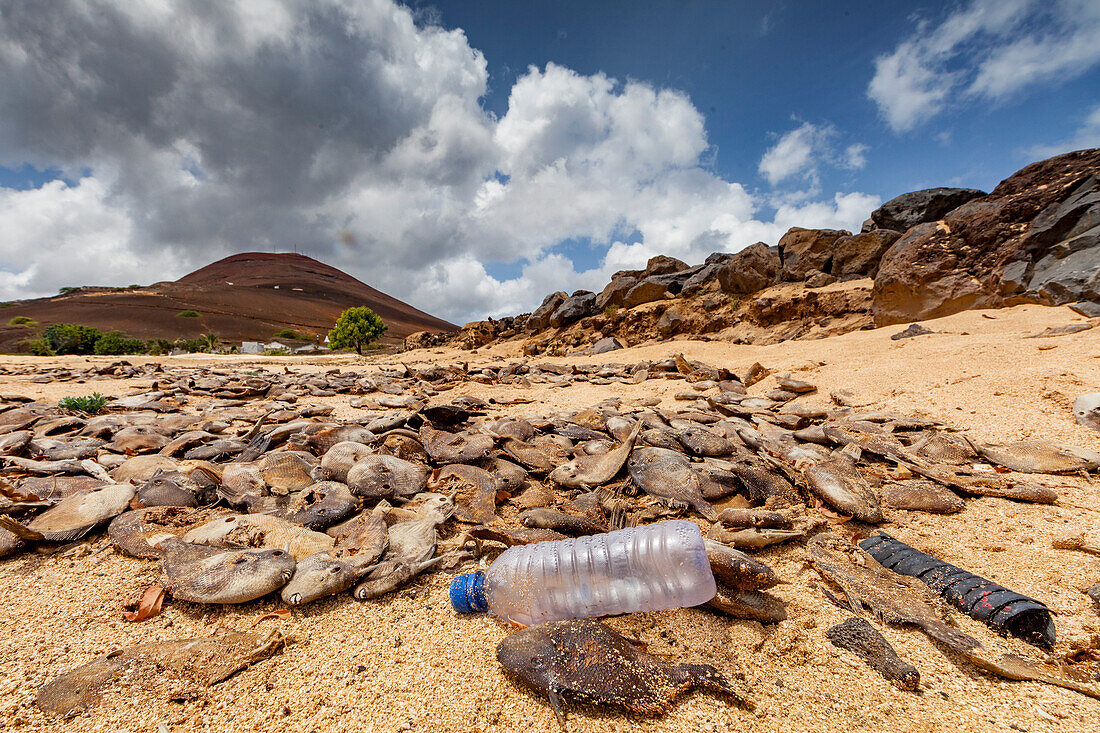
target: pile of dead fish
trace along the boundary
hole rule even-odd
[[[882,533],[864,541],[868,554],[853,560],[851,542],[829,549],[836,524],[866,538],[891,510],[949,513],[964,510],[966,496],[988,496],[1051,504],[1059,501],[1053,488],[1015,475],[1086,473],[1100,468],[1100,454],[1039,439],[998,446],[975,441],[933,421],[865,409],[848,393],[833,394],[828,407],[812,407],[797,399],[815,386],[786,376],[763,396],[747,396],[744,382],[730,371],[675,357],[662,362],[582,366],[511,362],[481,366],[403,366],[368,374],[332,370],[322,373],[221,370],[127,364],[47,372],[47,380],[148,379],[148,390],[112,400],[103,415],[87,416],[16,396],[0,396],[0,556],[79,540],[104,527],[120,553],[161,563],[164,586],[174,599],[207,604],[243,603],[277,591],[290,606],[349,591],[358,600],[374,599],[400,588],[422,573],[457,567],[499,547],[597,533],[685,514],[703,526],[719,591],[709,605],[714,611],[770,624],[785,620],[786,608],[768,589],[780,582],[772,568],[743,551],[784,543],[807,550],[820,573],[844,592],[836,601],[856,611],[866,605],[889,623],[913,624],[994,674],[1016,679],[1036,679],[1094,694],[1091,688],[1012,660],[991,660],[978,642],[945,624],[931,601],[892,579],[910,574],[972,616],[1045,648],[1055,644],[1054,622],[1046,605],[917,551]],[[671,664],[642,653],[598,621],[536,626],[508,637],[497,651],[502,665],[549,696],[560,717],[562,697],[617,704],[645,714],[665,710],[673,696],[693,685],[745,700],[712,666]],[[441,405],[440,395],[464,382],[513,386],[636,383],[673,378],[686,385],[672,410],[651,399],[629,406],[614,398],[569,415],[501,416],[498,408],[531,400],[459,397]],[[856,618],[829,631],[832,642],[855,651],[906,689],[915,689],[920,673],[902,661],[867,621]],[[334,419],[334,408],[314,399],[354,394],[355,420]],[[51,709],[67,713],[76,698],[51,688]],[[246,642],[268,654],[278,644],[249,636]]]

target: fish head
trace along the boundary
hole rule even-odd
[[[289,582],[281,589],[281,599],[291,605],[300,605],[325,596],[341,592],[351,586],[363,571],[351,563],[331,557],[328,553],[317,553],[306,558],[298,563]]]

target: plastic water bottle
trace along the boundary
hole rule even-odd
[[[491,611],[503,620],[528,625],[553,621],[699,605],[715,597],[716,586],[699,526],[689,521],[673,520],[596,535],[513,547],[501,554],[488,570],[457,576],[450,585],[450,599],[455,610],[462,613]]]

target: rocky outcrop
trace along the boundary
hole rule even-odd
[[[647,303],[663,299],[668,291],[667,285],[654,278],[647,278],[634,285],[623,297],[622,304],[623,308],[632,308]]]
[[[947,315],[971,308],[996,307],[1015,302],[1059,304],[1096,299],[1100,274],[1100,256],[1096,228],[1100,223],[1100,149],[1073,152],[1028,166],[999,184],[990,195],[974,199],[945,214],[942,220],[913,226],[883,255],[874,286],[874,316],[876,325],[910,322]]]
[[[902,232],[886,229],[874,229],[867,232],[841,237],[835,241],[830,273],[839,278],[859,277],[866,276],[875,277],[882,255],[901,237]]]
[[[830,272],[834,249],[837,240],[843,237],[850,236],[850,232],[843,230],[805,229],[793,226],[780,240],[778,246],[783,269],[783,279],[793,281],[802,281],[815,272]]]
[[[550,325],[550,319],[553,314],[565,301],[569,296],[564,292],[559,291],[546,296],[538,308],[528,317],[526,325],[527,330],[532,331],[540,331],[546,328]]]
[[[904,232],[916,225],[940,220],[949,212],[975,198],[985,196],[984,192],[976,189],[956,188],[931,188],[903,194],[887,202],[872,213],[863,230],[868,231],[875,228]]]
[[[721,288],[724,292],[747,294],[761,290],[778,281],[782,265],[777,251],[762,242],[758,242],[716,264],[716,276]]]
[[[576,291],[568,298],[562,302],[549,318],[549,326],[559,328],[570,324],[582,318],[592,315],[596,312],[596,294],[589,291]]]

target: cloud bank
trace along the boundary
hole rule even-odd
[[[936,24],[920,21],[915,34],[875,61],[875,73],[866,91],[895,132],[910,131],[937,115],[967,102],[1003,103],[1022,90],[1041,84],[1058,84],[1081,75],[1100,63],[1100,4],[1093,0],[972,0]]]
[[[506,112],[497,119],[480,103],[489,83],[486,61],[461,32],[425,22],[390,0],[247,0],[219,3],[144,0],[0,0],[0,166],[59,167],[67,177],[24,192],[0,188],[0,300],[50,294],[63,286],[86,283],[123,284],[170,278],[232,252],[250,250],[304,251],[429,312],[456,321],[528,310],[552,289],[599,288],[614,270],[638,266],[657,253],[697,262],[713,251],[735,251],[757,240],[774,241],[791,225],[856,228],[879,200],[856,192],[779,206],[768,222],[760,214],[769,202],[712,172],[704,118],[683,92],[597,74],[586,76],[556,64],[530,68],[512,86]],[[805,174],[813,165],[776,153],[764,172],[770,180]],[[560,244],[579,241],[595,249],[599,266],[578,272]],[[485,263],[519,263],[515,277],[494,278]],[[859,168],[865,150],[856,144],[837,156]]]

